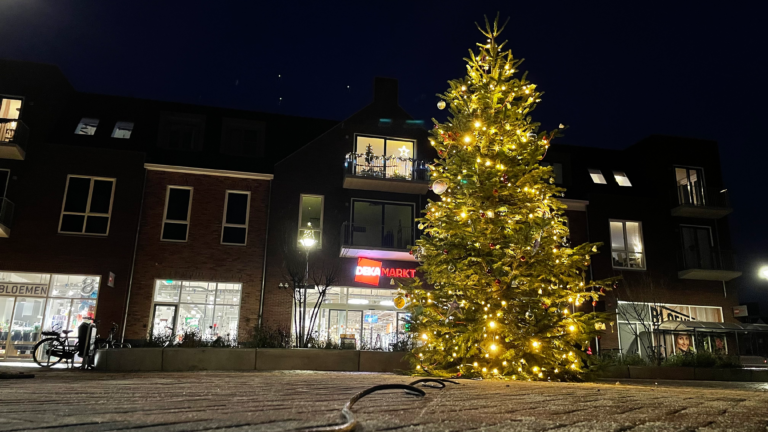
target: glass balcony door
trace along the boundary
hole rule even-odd
[[[701,206],[706,205],[705,201],[704,186],[704,177],[701,169],[695,168],[676,167],[675,171],[679,202],[682,205],[688,205]]]
[[[355,246],[394,249],[405,249],[412,243],[413,229],[413,205],[372,201],[353,200],[352,228],[351,233],[351,244]]]
[[[686,268],[708,269],[718,269],[715,257],[711,231],[709,227],[686,226],[681,226],[682,243],[684,262]]]

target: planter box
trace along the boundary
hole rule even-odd
[[[768,382],[768,370],[751,370],[751,381],[754,382]]]
[[[744,369],[716,368],[695,368],[695,380],[721,381],[749,382],[752,378],[752,371]]]
[[[142,349],[117,349],[97,350],[95,360],[95,369],[103,371],[158,371],[162,370],[163,360],[163,348],[146,348]]]
[[[301,349],[259,349],[256,361],[256,370],[302,370],[325,371],[358,371],[360,359],[360,352],[349,350]]]
[[[207,370],[254,370],[256,363],[256,349],[209,348],[164,348],[162,354],[163,359],[162,368],[163,371],[184,371]],[[135,351],[142,351],[145,349],[138,349]]]
[[[630,378],[630,374],[628,366],[611,366],[604,369],[603,371],[596,373],[597,378],[607,378],[626,379]]]
[[[631,379],[650,379],[673,380],[695,380],[695,372],[693,367],[675,367],[653,366],[628,366],[629,374]]]
[[[403,357],[407,356],[407,352],[393,352],[371,351],[360,351],[359,371],[364,372],[393,372],[396,370],[410,370],[412,367],[409,361]]]

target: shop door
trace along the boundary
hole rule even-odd
[[[152,338],[167,338],[174,335],[174,331],[177,312],[177,306],[173,305],[155,305],[153,317]]]
[[[32,349],[39,340],[41,332],[41,326],[45,303],[45,299],[26,297],[17,297],[14,308],[13,318],[11,322],[6,354],[6,358],[25,359],[32,359]]]
[[[369,310],[365,312],[364,321],[364,336],[368,344],[368,349],[388,351],[391,350],[391,345],[396,342],[397,323],[396,322],[396,312],[392,311]]]
[[[10,329],[12,320],[14,301],[15,303],[15,297],[0,297],[0,359],[4,359],[8,350],[7,346],[10,341]]]

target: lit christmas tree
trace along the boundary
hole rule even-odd
[[[426,232],[412,252],[422,264],[420,270],[432,288],[426,290],[419,279],[402,287],[409,298],[412,326],[422,344],[412,352],[418,371],[429,375],[521,379],[574,379],[584,371],[589,344],[610,319],[605,313],[579,312],[592,307],[611,281],[590,281],[588,267],[599,243],[571,247],[563,213],[566,206],[556,199],[565,190],[554,185],[552,168],[539,165],[557,132],[540,132],[529,116],[542,95],[518,70],[520,63],[497,39],[502,30],[497,19],[491,27],[486,18],[486,30],[478,27],[488,40],[467,59],[467,77],[449,82],[450,88],[441,98],[438,108],[448,107],[453,117],[442,123],[435,122],[433,143],[440,157],[432,167],[433,191],[441,196],[438,202],[430,201],[418,226]]]

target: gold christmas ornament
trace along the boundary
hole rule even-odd
[[[406,302],[404,297],[400,296],[398,296],[394,298],[393,301],[394,304],[397,309],[401,309],[405,306]]]
[[[438,109],[443,110],[445,108],[446,104],[445,102],[441,100],[437,104]]]

